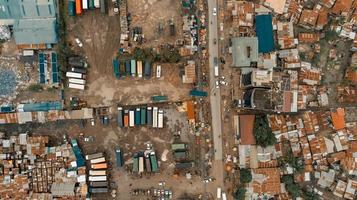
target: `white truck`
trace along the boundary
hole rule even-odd
[[[152,128],[157,128],[158,126],[158,107],[153,107],[153,121],[152,119],[153,123],[152,126],[154,127]]]
[[[75,89],[84,90],[85,88],[85,86],[81,84],[69,83],[68,86],[68,88]]]
[[[68,80],[69,83],[79,84],[84,85],[86,81],[84,79],[80,79],[70,78]]]
[[[135,120],[134,114],[134,110],[130,110],[129,113],[129,127],[134,127],[134,118]]]
[[[158,113],[158,128],[163,128],[163,118],[164,114],[163,110],[159,110]]]
[[[85,78],[83,74],[82,73],[72,72],[66,72],[66,77],[71,78],[84,79]]]

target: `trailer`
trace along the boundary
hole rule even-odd
[[[142,78],[143,72],[143,68],[142,61],[137,61],[137,69],[138,77],[141,78]]]
[[[171,149],[174,151],[186,151],[187,149],[187,144],[181,143],[173,143],[175,144],[171,144]]]
[[[123,154],[120,148],[118,146],[115,150],[116,162],[117,167],[122,167],[124,165],[124,161]]]
[[[151,77],[151,65],[149,61],[145,61],[144,74],[146,79],[150,79]]]
[[[158,128],[163,128],[163,118],[164,114],[163,110],[159,110],[158,113]]]
[[[134,127],[135,115],[133,110],[130,110],[129,113],[129,127]]]
[[[139,158],[136,156],[134,156],[133,161],[133,172],[139,172]]]
[[[153,107],[153,114],[152,119],[153,117],[152,122],[153,122],[152,127],[157,128],[158,124],[158,107]]]
[[[142,157],[139,157],[139,171],[137,172],[142,173],[144,172],[144,157],[140,156]]]
[[[130,60],[126,60],[125,63],[125,67],[126,75],[129,76],[131,75],[131,67]]]
[[[94,0],[94,4],[95,8],[100,8],[100,0]]]
[[[76,89],[83,90],[85,89],[85,86],[81,84],[69,83],[68,86],[68,88]]]
[[[76,0],[75,4],[76,8],[76,15],[78,15],[82,14],[83,10],[82,12],[82,0]]]
[[[68,82],[71,83],[83,85],[85,85],[86,81],[84,79],[80,79],[70,78],[69,77]]]
[[[94,9],[95,8],[94,5],[94,0],[88,0],[88,8],[90,9]]]
[[[102,193],[108,193],[108,188],[105,187],[101,188],[95,188],[89,187],[89,192],[93,194]]]
[[[102,157],[104,156],[102,152],[99,152],[101,153],[97,153],[88,155],[85,156],[86,160],[90,160]]]
[[[107,187],[108,186],[108,182],[104,181],[100,181],[96,182],[89,182],[89,186],[92,187]]]
[[[105,157],[102,157],[98,158],[90,160],[90,164],[94,164],[101,163],[106,161]]]
[[[140,108],[136,108],[135,113],[135,125],[140,125],[141,123],[141,113]]]
[[[71,16],[75,16],[76,14],[76,8],[75,1],[73,0],[69,0],[68,3],[68,15]]]
[[[147,172],[151,172],[152,171],[151,167],[150,156],[149,153],[145,158],[145,164],[146,170]]]
[[[100,181],[107,181],[107,176],[89,176],[88,180],[93,182]]]
[[[82,73],[70,72],[66,72],[66,77],[71,78],[85,79],[84,78],[84,77]]]
[[[83,10],[87,10],[88,8],[88,0],[82,0],[82,6]]]
[[[134,77],[136,76],[136,61],[135,60],[131,60],[131,76]]]
[[[152,172],[158,172],[159,170],[158,164],[155,152],[151,152],[150,155],[151,166],[152,168]]]
[[[105,14],[107,11],[107,0],[100,0],[100,5],[101,13]]]
[[[108,168],[107,163],[100,163],[98,164],[93,164],[91,165],[91,169],[107,169]]]
[[[106,176],[107,174],[106,170],[89,170],[89,175],[92,176]]]
[[[141,109],[141,125],[145,125],[146,123],[146,116],[147,112],[146,114],[146,108],[144,107],[142,108]]]
[[[124,127],[129,127],[129,112],[130,111],[126,110],[124,112]]]
[[[147,110],[147,124],[148,126],[152,126],[153,124],[153,119],[152,115],[153,117],[152,107],[148,107]]]
[[[124,126],[123,119],[123,108],[121,107],[119,107],[117,108],[118,112],[117,121],[118,127],[123,127]]]
[[[120,67],[120,64],[118,59],[113,59],[112,63],[113,67],[113,71],[116,78],[117,79],[121,78],[120,77],[120,69],[119,71]]]

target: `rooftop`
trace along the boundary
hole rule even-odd
[[[256,143],[255,138],[253,132],[254,125],[255,115],[239,115],[239,123],[241,140],[241,144],[244,145],[251,145]]]
[[[262,193],[274,194],[278,194],[281,193],[280,178],[280,169],[278,168],[261,168],[257,169],[252,169],[252,175],[253,179],[251,184],[250,184],[253,188],[253,192],[261,194]]]
[[[256,25],[256,32],[258,39],[258,49],[259,53],[268,53],[274,50],[275,46],[274,48],[273,28],[272,23],[272,15],[268,14],[266,15],[259,15],[255,17]]]
[[[233,38],[232,41],[233,45],[232,54],[233,58],[233,62],[232,66],[237,67],[250,67],[253,61],[254,62],[258,62],[258,39],[255,37],[239,37],[237,38]]]
[[[345,128],[345,112],[343,108],[340,108],[336,109],[336,111],[331,112],[331,116],[333,125],[335,129],[335,130],[339,130]]]

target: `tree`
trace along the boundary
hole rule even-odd
[[[282,182],[285,183],[286,189],[288,192],[293,198],[294,199],[300,196],[301,196],[301,190],[299,185],[294,182],[294,179],[292,175],[284,175],[282,178]]]
[[[240,182],[243,183],[248,183],[252,181],[252,175],[250,170],[246,169],[240,169]]]
[[[319,195],[312,191],[303,191],[303,198],[306,200],[320,200],[320,199]]]
[[[268,146],[273,145],[276,143],[276,139],[274,134],[272,133],[271,129],[268,124],[268,122],[266,116],[256,116],[254,123],[254,134],[257,144],[263,147],[267,147]]]
[[[237,200],[244,200],[245,198],[246,189],[242,187],[238,187],[234,193],[233,194],[234,199]]]

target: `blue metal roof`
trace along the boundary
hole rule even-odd
[[[273,32],[272,21],[272,17],[269,13],[268,15],[260,15],[256,16],[255,20],[256,22],[255,27],[256,25],[256,32],[258,39],[258,52],[261,53],[266,53],[270,52],[274,50],[274,43]]]
[[[42,102],[40,103],[24,104],[23,108],[24,112],[32,112],[41,111],[58,110],[62,110],[63,107],[61,102]]]
[[[37,18],[49,18],[53,17],[53,19],[56,15],[56,5],[55,0],[0,0],[0,19],[11,19],[18,20],[16,19]]]

